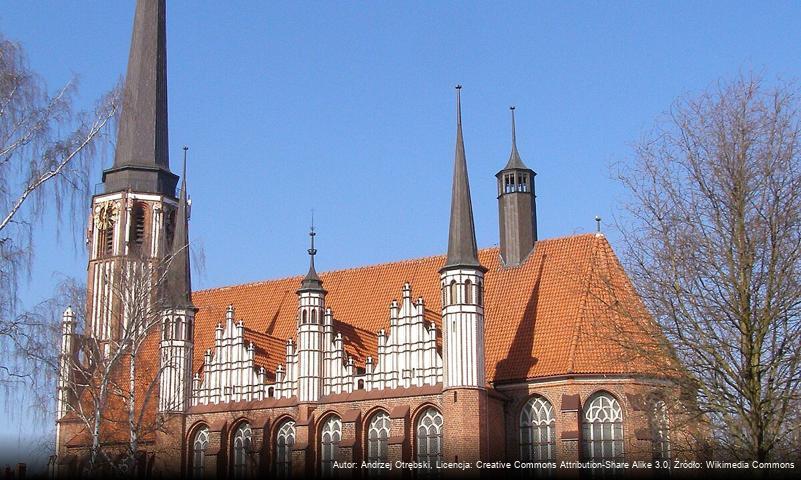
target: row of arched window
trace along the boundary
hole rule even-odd
[[[418,415],[415,425],[416,460],[434,462],[442,459],[442,437],[444,422],[441,412],[435,408],[428,407]],[[230,455],[231,461],[231,473],[234,478],[252,478],[255,473],[256,457],[253,447],[251,423],[245,422],[238,423],[231,437]],[[390,417],[386,411],[378,411],[371,416],[367,422],[365,435],[366,455],[368,462],[385,462],[388,458],[390,423]],[[342,419],[336,415],[330,415],[322,422],[318,437],[320,470],[323,476],[332,475],[335,461],[342,436]],[[274,444],[273,467],[276,474],[280,477],[289,477],[292,468],[291,455],[292,448],[295,443],[295,421],[288,419],[280,423],[272,440]],[[198,479],[209,473],[206,469],[206,454],[209,444],[209,429],[205,426],[196,429],[191,439],[191,466],[192,478]]]
[[[585,404],[581,416],[581,459],[599,461],[620,459],[624,456],[623,411],[618,400],[608,392],[599,392],[590,397]],[[520,458],[524,461],[543,462],[556,461],[556,418],[553,404],[543,396],[535,395],[528,400],[520,412],[519,421]],[[433,463],[442,459],[442,444],[444,421],[441,411],[429,406],[417,416],[414,428],[415,460]],[[252,446],[252,428],[248,422],[240,422],[231,436],[231,472],[234,478],[251,478],[255,472],[255,457]],[[378,411],[368,418],[365,436],[366,456],[368,463],[387,461],[390,433],[390,417],[386,411]],[[318,438],[320,471],[324,475],[332,474],[342,435],[342,419],[336,415],[330,415],[322,422]],[[280,423],[275,433],[273,464],[277,476],[288,476],[291,472],[291,453],[295,440],[295,421],[288,419]],[[661,461],[670,458],[670,432],[665,402],[659,401],[652,404],[653,457]],[[209,428],[204,426],[196,430],[192,438],[192,478],[202,478],[205,472],[205,454],[209,444]]]
[[[602,461],[622,458],[624,454],[623,427],[623,411],[617,399],[609,393],[600,392],[588,398],[581,415],[582,435],[582,459],[588,460]],[[537,395],[529,399],[522,409],[520,416],[520,455],[522,460],[531,461],[554,461],[556,457],[555,415],[553,405],[544,397]],[[669,427],[666,408],[663,400],[653,403],[651,412],[653,439],[653,455],[655,459],[670,459],[670,446]]]
[[[442,306],[457,304],[474,304],[479,306],[483,306],[483,282],[474,283],[467,279],[462,285],[453,280],[448,285],[442,284]],[[463,287],[462,291],[463,295],[459,295],[460,287]]]

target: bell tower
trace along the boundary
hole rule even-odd
[[[140,322],[144,313],[157,307],[158,269],[172,251],[178,208],[175,190],[178,178],[169,168],[166,60],[166,0],[137,0],[114,162],[112,167],[103,172],[104,192],[93,196],[87,241],[89,250],[87,314],[86,334],[101,342],[122,338],[131,321]],[[139,298],[144,287],[154,291],[145,301]]]
[[[512,125],[512,150],[506,166],[496,174],[498,189],[499,223],[500,235],[500,252],[503,262],[506,266],[516,266],[521,264],[532,250],[537,238],[536,199],[534,184],[535,172],[527,167],[521,160],[516,144],[515,107],[511,107]]]

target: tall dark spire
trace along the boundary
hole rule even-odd
[[[188,230],[189,210],[186,175],[186,164],[188,147],[183,147],[184,154],[181,181],[181,188],[175,220],[175,229],[173,235],[171,256],[169,262],[166,283],[166,296],[165,300],[168,306],[175,307],[192,307],[191,290],[191,279]]]
[[[460,95],[461,85],[457,85],[456,89],[457,99],[457,131],[452,190],[452,197],[447,258],[442,270],[460,267],[481,267],[478,259],[468,175],[462,129]]]
[[[156,193],[174,196],[177,177],[169,171],[168,139],[166,38],[166,0],[138,0],[137,2],[118,133],[114,164],[102,174],[106,192],[130,189],[139,192]]]
[[[310,238],[311,246],[308,250],[308,254],[310,255],[310,266],[308,272],[302,281],[300,291],[315,291],[326,292],[322,287],[322,281],[319,277],[315,269],[314,258],[317,252],[314,246],[314,240],[316,233],[314,228],[313,219],[309,234]]]

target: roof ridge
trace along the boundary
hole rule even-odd
[[[438,257],[445,257],[446,253],[438,254],[397,260],[331,270],[320,273],[318,274],[322,276],[337,273],[361,270],[389,265],[396,265],[415,262],[420,262],[434,259]],[[193,293],[206,293],[225,290],[242,287],[249,287],[261,285],[269,283],[284,281],[295,279],[302,279],[304,275],[296,275],[260,280],[238,284],[219,286],[194,291]],[[538,240],[537,243],[547,243],[577,238],[588,237],[595,237],[596,233],[580,233],[560,236],[546,239]],[[499,250],[499,246],[495,245],[494,246],[481,248],[477,251],[480,253],[493,250]]]
[[[595,259],[599,243],[599,237],[594,234],[585,234],[590,235],[594,238],[590,259],[586,268],[582,275],[582,297],[574,316],[574,325],[568,360],[568,372],[573,373],[575,369],[576,351],[583,321],[583,317],[582,312],[586,310],[587,301],[591,284],[590,277],[594,269]]]

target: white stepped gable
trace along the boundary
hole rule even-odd
[[[334,318],[330,308],[325,309],[322,328],[322,395],[349,393],[359,389],[375,390],[416,387],[441,383],[443,379],[443,360],[436,347],[437,332],[434,323],[425,321],[425,304],[421,296],[412,302],[411,286],[405,283],[400,304],[394,299],[390,306],[390,324],[388,334],[384,329],[378,332],[378,356],[366,358],[364,372],[358,372],[352,358],[346,354],[342,334],[334,331]],[[298,381],[301,368],[297,342],[287,339],[285,363],[277,366],[274,383],[265,383],[266,373],[263,368],[257,369],[254,362],[255,349],[251,343],[245,344],[243,322],[234,323],[234,308],[229,306],[226,316],[226,326],[217,325],[214,350],[207,350],[204,357],[202,378],[196,373],[194,378],[192,405],[258,400],[269,398],[289,398],[298,396]]]
[[[428,385],[433,385],[442,381],[443,370],[442,359],[436,348],[436,328],[434,324],[425,322],[425,304],[422,296],[412,303],[410,283],[405,283],[403,287],[403,297],[400,305],[393,299],[390,308],[390,324],[389,335],[383,329],[378,334],[378,357],[375,366],[371,357],[367,358],[367,379],[366,386],[367,390]]]
[[[234,309],[229,305],[226,315],[225,327],[218,323],[215,333],[215,343],[214,352],[210,349],[205,352],[202,382],[199,374],[195,373],[193,384],[192,405],[257,400],[265,398],[265,372],[262,366],[257,372],[254,361],[255,351],[252,342],[245,344],[243,322],[234,323]]]

